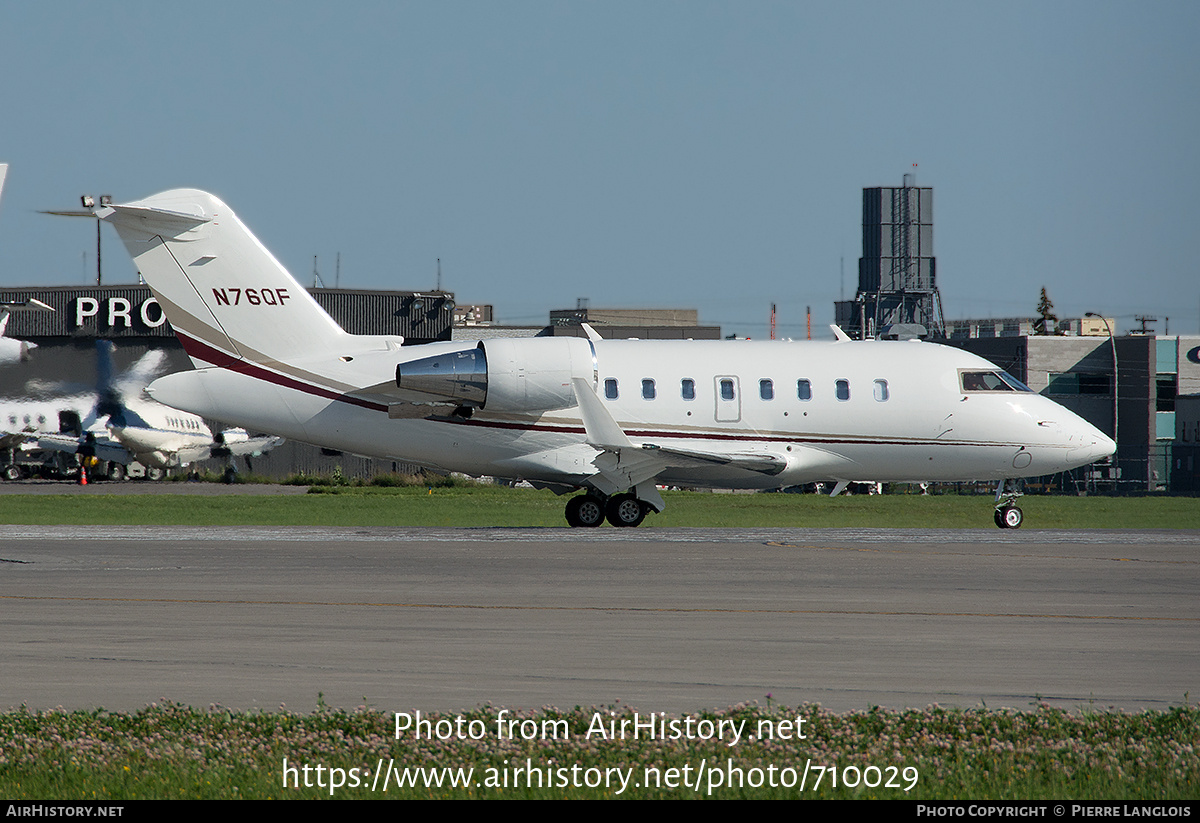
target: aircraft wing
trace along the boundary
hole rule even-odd
[[[730,466],[769,475],[780,474],[788,465],[787,459],[781,455],[765,452],[739,452],[717,453],[698,450],[682,449],[676,446],[666,446],[644,442],[640,448],[647,451],[658,452],[671,457],[680,459],[688,464],[704,463]]]
[[[98,436],[90,443],[86,443],[85,439],[68,434],[42,434],[37,439],[38,448],[44,451],[53,451],[71,454],[78,454],[86,445],[91,447],[95,457],[101,460],[120,463],[126,465],[133,461],[133,456],[128,449],[115,440],[107,436]]]

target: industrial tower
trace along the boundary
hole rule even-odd
[[[914,175],[905,173],[902,187],[863,188],[863,254],[859,262],[859,285],[854,301],[838,301],[835,305],[837,322],[850,336],[859,339],[877,337],[944,337],[944,325],[940,297],[936,283],[936,260],[933,254],[933,188],[916,188]]]

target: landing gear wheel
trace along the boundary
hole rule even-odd
[[[107,471],[107,479],[111,481],[121,481],[125,479],[126,475],[125,467],[119,463],[113,462],[109,464]]]
[[[22,479],[22,471],[17,465],[12,464],[3,468],[3,476],[5,480],[14,481]]]
[[[1023,521],[1023,512],[1019,507],[1013,506],[1005,506],[995,510],[995,521],[998,527],[1005,529],[1015,529],[1020,527]]]
[[[568,524],[572,527],[583,527],[587,528],[600,526],[604,519],[605,509],[603,501],[590,495],[585,494],[572,498],[567,502],[565,511]]]
[[[632,494],[627,493],[611,498],[607,503],[607,517],[612,526],[623,527],[635,527],[641,524],[646,514],[646,507]]]

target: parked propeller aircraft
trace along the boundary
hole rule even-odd
[[[639,525],[648,512],[665,508],[655,484],[763,489],[832,479],[835,495],[853,481],[998,480],[996,523],[1017,528],[1023,519],[1005,479],[1056,473],[1092,462],[1114,452],[1114,442],[1073,413],[1030,390],[990,362],[962,350],[921,342],[850,341],[843,333],[836,342],[649,341],[556,337],[437,343],[402,348],[400,337],[349,335],[333,321],[220,199],[203,191],[180,189],[97,211],[114,225],[197,369],[160,378],[147,389],[154,398],[177,408],[339,450],[412,462],[436,469],[517,478],[561,492],[584,490],[566,504],[566,517],[571,526]]]
[[[153,375],[160,373],[165,356],[160,350],[150,351],[120,378],[113,378],[111,355],[113,343],[97,340],[98,390],[43,400],[0,400],[0,446],[16,458],[22,451],[58,452],[98,460],[106,478],[123,479],[129,463],[136,461],[155,474],[212,457],[231,457],[261,454],[283,441],[277,437],[250,437],[244,429],[230,429],[215,435],[199,416],[167,407],[142,395],[143,389]],[[1,468],[6,479],[18,479],[22,474],[18,458],[9,461]]]

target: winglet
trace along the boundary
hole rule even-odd
[[[581,327],[586,333],[588,340],[595,342],[603,339],[599,333],[589,324],[585,322],[586,323],[581,323]]]
[[[585,379],[576,377],[572,379],[575,395],[580,411],[589,444],[598,448],[611,449],[634,448],[634,445],[616,421],[604,406],[595,392]]]
[[[833,332],[837,341],[850,341],[853,339],[848,335],[836,324],[830,324],[830,328]]]

